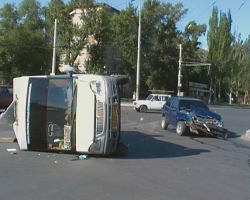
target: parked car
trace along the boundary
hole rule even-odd
[[[185,97],[173,97],[168,99],[168,100],[164,105],[162,109],[162,120],[161,125],[162,129],[167,129],[168,125],[172,125],[172,126],[176,127],[176,131],[178,135],[182,136],[187,134],[190,132],[197,134],[204,134],[213,136],[217,137],[221,137],[225,139],[227,136],[227,129],[224,128],[224,124],[222,119],[220,115],[210,110],[206,104],[201,100],[193,98]]]
[[[144,100],[133,101],[133,105],[135,110],[138,112],[146,112],[150,110],[156,110],[160,111],[162,107],[165,103],[171,96],[172,95],[166,94],[151,94]]]
[[[0,85],[0,107],[1,111],[3,109],[5,110],[11,103],[13,99],[12,89],[13,88],[7,85]]]

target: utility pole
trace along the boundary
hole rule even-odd
[[[182,59],[182,44],[180,44],[179,47],[180,51],[179,49],[179,61],[178,76],[178,89],[177,96],[180,96],[182,84],[181,83],[181,77],[182,77],[181,73]]]
[[[141,5],[140,1],[142,0],[139,0],[139,19],[138,34],[138,46],[137,61],[137,67],[136,82],[136,91],[135,100],[138,101],[139,99],[139,94],[140,78],[140,56],[141,40]]]
[[[57,32],[57,19],[55,19],[54,30],[54,36],[53,51],[52,66],[52,68],[51,75],[55,75],[56,60],[56,46]]]

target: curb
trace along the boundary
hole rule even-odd
[[[235,106],[221,105],[208,105],[209,108],[227,108],[242,109],[250,109],[250,107],[248,106]]]
[[[15,138],[0,138],[0,143],[11,143],[15,142]]]
[[[246,134],[245,134],[248,139],[250,139],[250,129],[246,131]]]
[[[250,128],[249,131],[248,129],[244,135],[240,135],[242,136],[240,138],[244,140],[250,141]]]
[[[133,103],[131,102],[121,102],[121,106],[126,106],[133,107]]]

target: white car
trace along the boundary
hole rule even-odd
[[[144,100],[133,101],[133,105],[135,110],[138,112],[146,112],[150,110],[161,110],[164,104],[171,96],[170,94],[151,94]]]

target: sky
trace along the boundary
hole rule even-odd
[[[211,15],[213,6],[217,6],[218,10],[224,13],[228,13],[229,9],[231,12],[232,20],[233,20],[231,29],[233,33],[241,34],[241,38],[244,42],[250,34],[250,0],[167,0],[160,0],[161,2],[168,3],[168,2],[174,5],[178,3],[182,3],[184,7],[188,9],[188,12],[183,18],[177,25],[179,30],[183,30],[183,29],[190,21],[194,21],[198,24],[202,24],[204,23],[208,25],[209,19]],[[131,1],[135,7],[139,7],[139,2],[142,6],[144,1],[145,0],[96,0],[97,3],[105,3],[119,10],[125,9]],[[6,3],[15,3],[18,5],[23,0],[1,0],[0,7],[2,7]],[[206,42],[207,35],[200,37],[199,41],[202,43],[201,47],[205,49],[207,48],[207,40]],[[41,5],[45,6],[48,4],[49,0],[37,0]],[[68,0],[62,0],[67,4]]]

